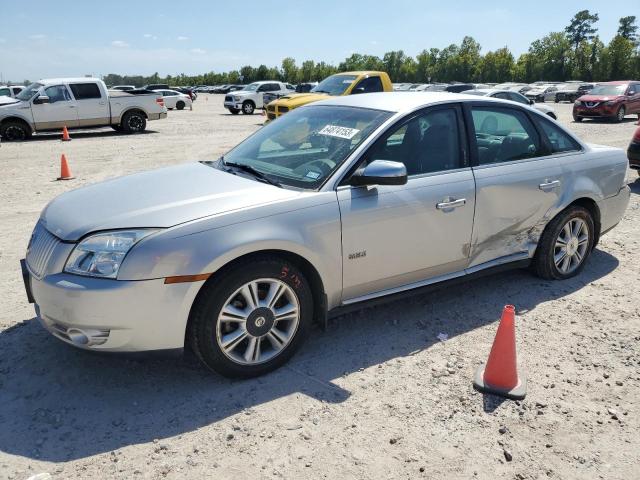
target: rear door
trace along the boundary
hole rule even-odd
[[[77,104],[79,126],[87,126],[110,125],[110,115],[108,99],[95,82],[87,82],[85,83],[74,83],[69,85]]]
[[[470,268],[493,261],[499,262],[528,258],[530,249],[534,248],[539,234],[549,220],[549,216],[559,202],[562,189],[562,169],[557,158],[552,156],[547,142],[543,140],[526,112],[518,107],[501,106],[475,102],[466,106],[467,123],[473,130],[470,139],[476,184],[476,210],[471,249]]]
[[[467,265],[473,221],[475,197],[473,175],[468,163],[464,142],[462,115],[458,105],[428,109],[411,115],[405,120],[394,126],[366,153],[360,166],[374,160],[391,160],[405,163],[409,177],[406,185],[364,187],[340,186],[337,191],[342,222],[343,256],[343,300],[348,303],[367,295],[372,295],[425,281],[448,274],[462,272]]]
[[[49,98],[49,103],[38,103],[38,95],[33,99],[31,108],[35,126],[37,131],[60,129],[66,126],[69,128],[78,127],[78,121],[77,103],[72,97],[66,85],[62,84],[58,85],[52,85],[43,89],[43,95]]]

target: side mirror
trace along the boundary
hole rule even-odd
[[[50,103],[50,99],[48,96],[44,95],[40,95],[32,102],[35,104],[46,104]]]
[[[407,173],[405,165],[403,163],[385,160],[375,160],[362,169],[357,170],[350,179],[349,184],[353,186],[384,185],[403,185],[407,183]]]

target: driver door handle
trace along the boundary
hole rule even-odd
[[[455,199],[448,197],[440,203],[436,203],[436,208],[440,210],[448,210],[457,208],[465,205],[467,200],[463,198],[461,199]]]
[[[557,180],[551,181],[547,180],[539,185],[539,189],[543,191],[549,191],[559,187],[561,183],[559,180]]]

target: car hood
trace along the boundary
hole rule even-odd
[[[21,103],[21,101],[16,99],[9,96],[0,96],[0,106],[10,105],[14,105],[20,103]]]
[[[252,95],[257,93],[256,91],[240,90],[236,90],[238,91],[229,92],[229,94],[235,95],[242,96]]]
[[[580,97],[579,98],[580,101],[591,102],[597,102],[614,101],[623,98],[623,96],[609,95],[584,95]]]
[[[282,97],[277,100],[277,105],[282,106],[288,106],[291,110],[291,108],[295,108],[306,104],[325,99],[330,98],[330,95],[322,93],[300,93],[298,94],[289,94]]]
[[[168,227],[205,217],[295,197],[301,193],[263,183],[241,176],[234,175],[200,163],[192,163],[135,174],[105,181],[65,193],[52,200],[42,213],[41,219],[50,232],[65,241],[75,241],[90,232],[114,229]]]

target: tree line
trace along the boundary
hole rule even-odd
[[[627,16],[620,19],[616,35],[606,44],[599,38],[597,30],[598,14],[584,9],[576,14],[563,32],[552,32],[542,38],[532,42],[528,50],[516,59],[507,46],[482,54],[480,44],[470,36],[465,36],[459,45],[452,44],[443,49],[433,48],[423,50],[414,57],[407,55],[401,50],[387,52],[382,57],[355,53],[337,65],[307,60],[298,65],[292,57],[285,58],[279,67],[257,66],[244,66],[238,70],[222,73],[211,72],[200,75],[181,75],[161,77],[156,73],[150,77],[109,74],[103,78],[108,85],[129,84],[140,86],[152,83],[166,83],[177,86],[188,85],[208,85],[248,83],[261,80],[279,80],[295,84],[302,82],[318,81],[337,72],[355,70],[382,70],[388,72],[393,82],[459,82],[497,83],[512,81],[530,83],[540,80],[561,81],[577,79],[587,81],[604,81],[630,79],[640,79],[640,46],[636,16]]]

